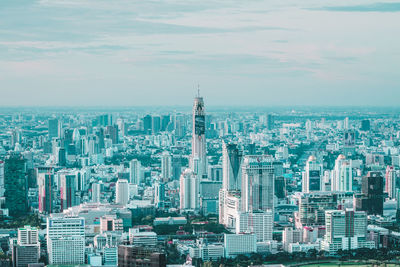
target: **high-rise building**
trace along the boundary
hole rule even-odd
[[[271,114],[267,114],[266,121],[266,127],[268,130],[272,130],[273,129],[275,124],[274,120],[274,116]]]
[[[161,117],[159,116],[153,116],[152,119],[152,134],[155,135],[153,134],[158,134],[160,132],[161,128]]]
[[[169,181],[171,177],[172,166],[171,161],[171,156],[168,152],[164,152],[162,155],[161,162],[161,176],[164,181]]]
[[[71,207],[75,206],[79,204],[77,200],[77,177],[76,173],[68,171],[60,171],[58,173],[60,181],[60,189],[61,207],[61,211],[65,210]]]
[[[99,183],[93,183],[92,186],[92,202],[97,203],[99,203],[101,199],[101,184]]]
[[[48,131],[49,139],[60,137],[61,131],[60,133],[61,128],[61,124],[58,119],[54,118],[55,119],[49,119],[48,122]]]
[[[339,155],[335,162],[335,167],[333,171],[331,186],[332,186],[332,191],[345,191],[343,192],[353,191],[352,185],[353,183],[351,160],[347,160],[345,156],[341,154],[342,155]]]
[[[128,204],[129,200],[129,184],[127,180],[125,179],[119,179],[116,184],[116,200],[115,200],[117,204],[124,205]]]
[[[26,161],[22,155],[17,153],[13,153],[6,157],[4,165],[4,181],[5,193],[4,195],[6,200],[5,203],[5,208],[8,209],[10,215],[21,215],[25,213],[28,209],[28,202],[27,198],[28,186],[26,165]]]
[[[169,130],[167,128],[171,120],[171,116],[169,115],[163,115],[161,118],[161,131],[165,131]]]
[[[363,131],[369,131],[370,129],[370,120],[368,119],[363,120],[361,122],[361,126],[360,130]]]
[[[0,159],[0,197],[3,197],[4,195],[5,188],[4,187],[4,161],[1,161]]]
[[[192,170],[196,173],[199,179],[200,179],[207,174],[207,167],[206,148],[205,125],[205,111],[204,102],[202,97],[199,96],[195,98],[193,108],[193,120],[192,145],[191,166]]]
[[[273,160],[271,156],[261,156],[245,156],[243,160],[242,169],[242,188],[241,192],[242,210],[246,212],[264,211],[269,210],[274,210],[274,180],[275,178]]]
[[[230,258],[235,257],[242,254],[247,254],[256,253],[257,249],[257,239],[255,234],[246,233],[243,233],[239,234],[224,234],[224,240],[225,256],[226,258]]]
[[[156,182],[154,186],[154,203],[156,207],[160,208],[164,208],[165,196],[165,184],[162,182]]]
[[[54,206],[54,191],[53,193],[55,180],[54,179],[54,169],[51,167],[39,167],[37,168],[36,169],[36,174],[38,187],[39,205],[39,212],[49,214],[53,212]]]
[[[84,218],[78,217],[47,217],[47,246],[49,262],[51,264],[83,264],[85,261],[85,222]]]
[[[261,242],[272,241],[273,237],[273,215],[271,209],[266,211],[248,212],[240,212],[238,215],[238,222],[236,225],[236,234],[243,233],[254,233],[256,236],[257,242]]]
[[[385,192],[387,192],[389,197],[393,199],[397,197],[396,194],[396,189],[399,188],[399,179],[396,171],[393,166],[388,166],[386,170],[386,174],[385,176],[386,180],[385,187]]]
[[[284,251],[289,251],[289,248],[290,244],[297,243],[301,243],[302,241],[302,229],[294,229],[290,227],[286,227],[283,232],[282,235],[282,239],[283,247]]]
[[[134,159],[129,162],[130,174],[130,183],[135,185],[139,185],[142,181],[141,180],[141,162],[136,159]]]
[[[303,174],[303,181],[302,185],[303,189],[302,191],[306,193],[312,192],[315,191],[321,191],[322,189],[322,174],[323,170],[322,168],[322,164],[319,163],[315,157],[316,156],[310,156],[306,164],[305,170]]]
[[[143,126],[145,134],[151,134],[152,130],[152,122],[153,124],[152,116],[150,115],[145,115],[147,116],[143,117]]]
[[[199,193],[199,179],[198,179],[196,174],[190,169],[186,169],[182,174],[180,178],[180,209],[183,210],[189,210],[194,211],[199,209],[200,200],[198,199],[200,198]]]
[[[321,249],[326,251],[334,255],[338,250],[349,250],[361,248],[375,248],[375,241],[367,241],[367,217],[365,212],[361,211],[355,211],[352,209],[347,209],[345,210],[329,210],[325,212],[326,222],[325,220],[326,233],[324,239],[321,243]]]
[[[13,266],[18,267],[27,267],[31,264],[38,263],[40,256],[40,245],[38,237],[38,228],[29,226],[25,226],[18,229],[18,236],[17,241],[12,242],[12,256]]]
[[[172,179],[175,180],[179,180],[182,172],[182,156],[180,155],[173,155],[172,158]]]
[[[383,192],[384,184],[382,175],[380,172],[376,172],[370,171],[367,175],[362,178],[362,193],[356,196],[356,211],[365,211],[369,215],[383,215],[383,208],[384,196]]]
[[[241,190],[241,168],[242,154],[239,150],[237,144],[229,144],[223,141],[222,148],[223,173],[223,189],[228,191],[233,190]]]

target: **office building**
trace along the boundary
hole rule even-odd
[[[51,139],[60,137],[61,131],[61,124],[58,119],[54,118],[55,119],[49,119],[48,122],[48,132],[49,138],[51,141]]]
[[[99,203],[101,199],[101,184],[99,183],[93,183],[92,186],[92,202],[97,203]]]
[[[62,211],[69,208],[79,204],[79,202],[77,199],[77,176],[75,172],[69,171],[60,171],[58,173],[60,181],[60,189],[61,207],[61,211]]]
[[[238,215],[238,222],[240,222],[236,224],[236,234],[243,233],[255,233],[257,242],[265,242],[273,240],[272,236],[273,232],[273,215],[271,210],[266,211],[259,211],[248,213],[250,212],[240,212]]]
[[[367,175],[362,178],[362,193],[356,196],[356,211],[365,211],[369,215],[383,215],[383,208],[384,196],[383,192],[384,184],[382,175],[380,172],[376,172],[370,171]]]
[[[49,263],[52,264],[83,264],[85,261],[85,220],[80,217],[47,217],[47,244]]]
[[[6,157],[4,164],[4,172],[5,204],[5,208],[8,209],[10,215],[13,216],[24,215],[28,208],[28,202],[27,198],[28,192],[28,185],[26,165],[26,161],[22,155],[17,153],[13,153]]]
[[[330,255],[335,254],[339,250],[352,250],[360,248],[375,248],[375,243],[372,241],[367,241],[367,217],[365,212],[359,211],[355,211],[352,209],[348,209],[344,210],[329,210],[325,212],[326,222],[325,221],[326,233],[321,245],[321,249],[327,251]]]
[[[161,162],[161,178],[166,182],[170,180],[172,175],[172,171],[171,156],[168,152],[164,152],[162,155]]]
[[[241,190],[241,168],[242,154],[237,145],[238,144],[230,144],[223,141],[222,148],[223,184],[223,189],[228,191],[233,190]]]
[[[275,178],[273,162],[273,158],[269,156],[245,156],[243,160],[242,171],[242,188],[241,192],[242,210],[245,212],[250,212],[272,210],[274,209],[274,182]]]
[[[129,231],[129,240],[130,244],[134,245],[143,246],[156,246],[157,242],[157,234],[154,232],[150,232],[144,231],[146,232],[141,232],[140,233],[139,228],[130,228]]]
[[[399,188],[399,182],[400,182],[398,177],[397,172],[393,166],[389,166],[386,168],[386,172],[385,176],[386,180],[385,185],[385,192],[388,193],[388,197],[392,199],[397,198],[396,193],[396,189]]]
[[[54,169],[51,167],[37,167],[36,170],[36,174],[38,187],[39,207],[39,212],[49,214],[53,212],[54,206],[54,200],[55,202],[54,195],[55,182]]]

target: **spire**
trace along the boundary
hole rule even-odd
[[[200,86],[198,82],[197,91],[197,97],[200,97]]]

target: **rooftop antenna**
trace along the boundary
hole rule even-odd
[[[197,91],[197,97],[200,97],[200,86],[198,82]]]

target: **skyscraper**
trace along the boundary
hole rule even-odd
[[[272,210],[274,209],[274,180],[275,176],[274,173],[273,158],[270,156],[260,156],[245,156],[243,160],[242,169],[242,188],[241,192],[242,210],[246,212],[250,212]]]
[[[141,162],[136,159],[134,159],[129,162],[130,174],[130,183],[137,185],[139,185],[141,182]]]
[[[51,140],[53,138],[60,137],[60,131],[61,125],[58,119],[54,118],[55,119],[49,119],[48,124],[48,131],[49,139]]]
[[[66,171],[67,172],[59,172],[60,184],[60,189],[61,207],[61,211],[62,211],[78,204],[77,201],[76,196],[77,190],[76,185],[77,187],[77,175],[74,173]]]
[[[355,201],[356,199],[356,211],[365,211],[369,215],[383,215],[383,206],[384,198],[383,191],[384,185],[383,178],[380,172],[374,172],[370,171],[367,175],[362,178],[362,191],[361,195],[357,195]]]
[[[199,180],[194,172],[190,169],[186,169],[182,174],[180,178],[180,209],[183,210],[189,210],[193,211],[199,209]]]
[[[304,173],[303,174],[303,180],[302,184],[303,190],[301,190],[305,193],[307,193],[315,191],[321,191],[322,189],[322,164],[318,163],[316,158],[314,157],[316,156],[310,156],[307,161]]]
[[[28,189],[27,181],[26,162],[22,155],[17,153],[13,153],[8,156],[5,160],[4,167],[4,181],[5,193],[4,195],[6,200],[5,203],[5,207],[9,210],[9,214],[13,216],[16,215],[23,215],[28,209],[27,193]]]
[[[51,167],[38,167],[37,169],[36,167],[36,172],[38,188],[39,202],[39,212],[44,213],[48,213],[48,214],[53,212],[53,205],[54,197],[53,193],[54,185],[54,169]]]
[[[387,192],[390,199],[391,198],[396,198],[396,190],[399,186],[398,187],[399,183],[398,178],[396,171],[393,166],[388,166],[386,170],[386,174],[385,176],[386,180],[385,187],[385,192]]]
[[[125,179],[119,179],[116,184],[116,198],[115,202],[118,204],[124,205],[128,204],[129,200],[129,184],[127,180]]]
[[[233,190],[241,190],[241,168],[242,154],[239,150],[237,144],[229,144],[224,141],[223,140],[222,149],[223,175],[223,189],[228,191]]]
[[[161,162],[161,176],[164,181],[169,181],[171,177],[172,166],[171,163],[171,156],[168,152],[164,152],[162,155]]]
[[[195,98],[193,108],[193,120],[192,145],[191,166],[192,170],[197,174],[199,179],[200,179],[207,174],[206,148],[205,125],[205,111],[204,102],[202,97],[199,96]]]
[[[101,202],[100,201],[101,188],[101,184],[99,183],[93,183],[92,186],[92,202],[97,203]]]
[[[353,183],[351,160],[347,160],[345,156],[343,155],[339,155],[335,162],[335,167],[333,173],[331,184],[332,188],[332,191],[353,191],[352,185]]]
[[[4,195],[4,189],[5,191],[4,186],[4,161],[1,161],[0,159],[0,197],[3,197]]]
[[[47,217],[47,244],[49,263],[52,264],[83,264],[85,261],[85,222],[84,218],[78,217]]]

